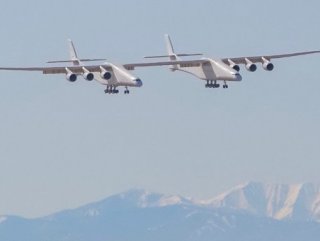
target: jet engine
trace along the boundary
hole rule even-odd
[[[100,74],[103,79],[107,80],[111,79],[112,75],[110,72],[106,71],[102,71]]]
[[[247,63],[246,65],[246,69],[251,72],[255,72],[257,69],[257,68],[256,64],[252,63]]]
[[[71,82],[75,82],[77,79],[77,75],[73,73],[69,72],[71,73],[67,73],[66,75],[66,79]]]
[[[229,65],[230,67],[238,72],[240,71],[240,66],[232,61],[231,59],[228,59]]]
[[[272,71],[274,68],[274,64],[273,64],[269,61],[264,61],[262,65],[264,70],[268,71]]]
[[[88,81],[92,81],[94,78],[94,74],[90,72],[85,72],[83,75],[84,79]]]
[[[236,64],[232,64],[232,65],[229,66],[238,72],[240,71],[240,66]]]

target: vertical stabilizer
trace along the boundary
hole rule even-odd
[[[82,64],[82,62],[102,61],[104,61],[107,59],[97,59],[99,58],[91,59],[79,59],[74,45],[72,40],[70,39],[68,39],[69,55],[69,59],[67,60],[59,60],[49,61],[46,63],[73,63],[73,65],[78,66]]]
[[[174,53],[175,55],[173,46],[170,36],[167,34],[165,34],[166,47],[167,49],[168,55],[174,55]]]
[[[172,62],[173,61],[179,60],[178,56],[175,53],[171,39],[169,35],[167,34],[165,34],[165,39],[166,45],[168,56]],[[170,71],[174,71],[180,68],[179,67],[179,66],[175,64],[176,65],[171,65],[169,68],[172,70]]]
[[[68,39],[69,44],[69,48],[70,60],[73,61],[74,66],[75,65],[79,65],[80,63],[75,47],[72,40],[70,39]]]
[[[176,54],[175,53],[171,39],[169,35],[167,34],[165,34],[165,39],[167,51],[168,55],[171,61],[172,60],[177,60],[178,58]]]

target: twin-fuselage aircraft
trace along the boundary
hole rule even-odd
[[[213,58],[201,58],[190,60],[182,60],[181,57],[199,56],[203,54],[176,54],[169,35],[165,35],[165,39],[167,51],[167,55],[153,56],[144,57],[148,59],[169,58],[165,61],[132,63],[120,65],[107,62],[102,64],[88,65],[83,63],[95,61],[105,61],[105,59],[79,59],[73,43],[70,39],[69,42],[70,60],[49,61],[48,64],[61,64],[65,63],[67,66],[24,67],[0,67],[0,70],[23,71],[38,71],[44,74],[65,74],[67,80],[74,83],[78,78],[78,76],[82,76],[85,80],[90,81],[95,80],[106,87],[104,93],[113,94],[119,94],[119,87],[125,87],[124,93],[129,94],[129,87],[141,87],[143,84],[140,78],[133,75],[132,72],[137,67],[167,66],[173,71],[181,71],[191,74],[200,79],[205,81],[205,88],[220,88],[219,82],[223,82],[223,88],[228,88],[228,81],[241,81],[242,77],[239,72],[240,70],[240,65],[244,65],[248,71],[253,72],[257,71],[257,64],[260,63],[265,71],[272,71],[274,68],[273,59],[285,58],[311,54],[320,53],[320,51],[297,52],[297,53],[274,55],[252,56],[244,57],[215,59]]]

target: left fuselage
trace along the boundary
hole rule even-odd
[[[127,69],[120,65],[110,64],[112,63],[107,63],[107,64],[111,69],[108,76],[110,78],[103,78],[100,73],[95,73],[95,79],[101,84],[109,86],[117,87],[121,86],[130,87],[141,87],[143,84],[140,78],[138,78],[132,75]]]

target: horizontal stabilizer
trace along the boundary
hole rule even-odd
[[[76,61],[84,62],[88,62],[101,61],[106,61],[106,59],[80,59]],[[50,61],[46,62],[51,64],[52,63],[72,63],[75,61],[73,60],[58,60],[56,61]]]
[[[152,56],[146,56],[143,58],[169,58],[173,56],[181,57],[196,56],[201,56],[204,54],[200,53],[196,53],[194,54],[182,54],[168,55]]]

